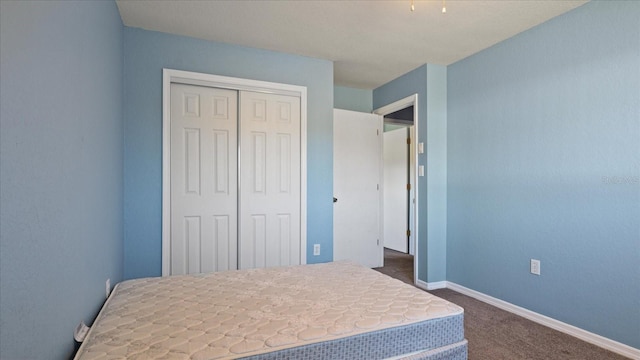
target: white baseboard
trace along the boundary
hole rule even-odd
[[[416,286],[425,290],[431,290],[442,289],[447,287],[447,283],[446,281],[432,282],[428,283],[419,279],[418,279],[415,284]]]
[[[604,337],[576,327],[521,307],[451,282],[445,282],[447,288],[489,304],[496,307],[523,317],[530,320],[548,327],[570,335],[592,344],[630,358],[633,359],[640,359],[640,350],[613,340]],[[428,283],[422,282],[427,286],[433,283]]]

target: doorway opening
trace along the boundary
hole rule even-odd
[[[382,115],[384,120],[384,139],[383,143],[384,163],[383,199],[383,225],[384,266],[392,269],[397,267],[399,259],[402,263],[403,273],[410,269],[411,274],[405,274],[403,281],[409,281],[415,283],[419,264],[418,253],[418,189],[417,185],[418,167],[418,145],[416,139],[418,132],[418,96],[415,94],[375,110],[375,114]]]
[[[413,158],[414,136],[413,105],[384,116],[383,149],[383,171],[384,177],[383,186],[384,208],[384,247],[393,250],[407,254],[414,255],[412,231],[413,225],[412,217],[414,192],[413,169],[411,165]]]

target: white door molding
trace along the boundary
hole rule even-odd
[[[171,152],[170,141],[171,108],[170,87],[171,83],[178,83],[235,90],[239,91],[244,90],[255,92],[293,96],[300,98],[300,213],[300,264],[306,264],[307,220],[306,188],[307,184],[307,145],[306,140],[307,136],[307,87],[285,84],[238,78],[201,73],[169,69],[164,68],[163,73],[163,136],[162,154],[163,158],[162,169],[162,276],[167,276],[170,272],[171,204],[171,190],[170,183],[171,179],[170,156]]]
[[[419,226],[418,222],[419,216],[419,194],[418,177],[419,173],[418,168],[418,146],[413,146],[413,175],[412,183],[415,184],[414,189],[414,198],[415,200],[413,218],[413,223],[412,236],[414,236],[414,283],[417,283],[418,279],[419,251]],[[418,136],[419,132],[418,107],[418,94],[416,93],[387,105],[374,110],[373,113],[384,116],[411,106],[413,106],[413,122],[414,126],[415,142],[419,142]]]

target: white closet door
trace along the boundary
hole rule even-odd
[[[237,91],[181,84],[171,84],[171,264],[171,274],[196,273],[237,269]]]
[[[300,99],[296,97],[241,91],[240,96],[240,191],[239,269],[300,264]]]

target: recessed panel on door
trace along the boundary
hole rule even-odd
[[[230,176],[231,178],[230,169],[230,163],[229,163],[231,155],[229,152],[235,150],[230,148],[229,130],[213,130],[213,144],[214,154],[213,159],[214,163],[213,165],[214,175],[213,182],[214,180],[213,188],[215,193],[223,195],[229,193],[230,189]]]
[[[290,259],[293,251],[291,237],[291,214],[277,214],[277,233],[276,240],[270,250],[270,254],[269,258],[271,259],[267,265],[270,266],[278,266],[282,261],[282,259]]]
[[[184,135],[184,166],[185,186],[186,184],[185,194],[200,195],[200,183],[201,179],[200,172],[201,168],[200,157],[200,129],[184,128]]]
[[[248,171],[244,172],[242,176],[252,178],[253,188],[253,194],[260,194],[264,195],[266,190],[266,158],[267,154],[266,143],[267,134],[264,132],[252,132],[249,145],[249,149],[251,158],[247,168],[245,167]]]
[[[276,142],[277,141],[276,147],[277,155],[276,163],[278,167],[277,172],[278,179],[277,180],[279,185],[278,189],[280,193],[289,193],[292,179],[291,168],[291,134],[277,134]]]

